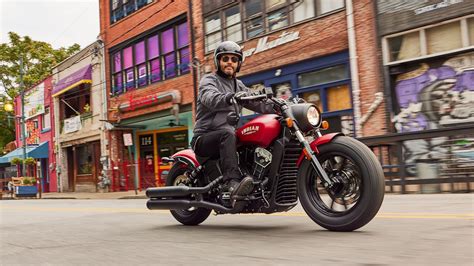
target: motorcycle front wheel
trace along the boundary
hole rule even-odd
[[[369,148],[360,142],[352,138],[340,135],[330,142],[319,147],[317,157],[323,168],[333,182],[332,186],[326,188],[309,161],[304,159],[298,173],[298,194],[302,207],[311,219],[322,227],[332,231],[353,231],[365,225],[372,220],[377,213],[383,201],[385,185],[382,167],[375,156]]]
[[[191,209],[175,210],[169,210],[175,219],[184,225],[198,225],[207,219],[211,212],[211,210],[203,208],[189,208]],[[173,165],[168,174],[166,182],[166,186],[176,186],[183,185],[192,186],[191,182],[190,182],[188,177],[186,176],[186,172],[191,172],[191,169],[185,165],[180,163],[178,163]]]

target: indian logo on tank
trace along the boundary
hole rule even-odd
[[[242,128],[241,134],[244,135],[248,135],[253,134],[257,132],[258,132],[259,128],[259,126],[251,126],[247,127],[243,129]]]

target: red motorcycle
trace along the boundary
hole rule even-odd
[[[248,195],[231,199],[229,193],[224,191],[221,172],[219,166],[219,158],[197,158],[191,149],[181,151],[162,161],[174,163],[166,179],[166,187],[148,188],[145,194],[150,198],[147,203],[148,209],[169,209],[176,220],[185,225],[197,225],[205,221],[213,209],[216,214],[255,213],[271,213],[288,211],[297,205],[298,199],[308,216],[315,222],[326,229],[336,231],[350,231],[358,229],[371,221],[378,211],[384,198],[384,175],[380,164],[369,148],[360,142],[341,133],[321,134],[322,117],[317,107],[300,99],[295,99],[291,102],[284,102],[273,97],[270,88],[258,95],[250,96],[240,100],[252,101],[268,99],[274,102],[279,114],[261,115],[237,129],[239,167],[242,173],[254,177],[254,190]],[[228,115],[228,122],[234,125],[238,123],[239,106],[234,102],[236,112]]]

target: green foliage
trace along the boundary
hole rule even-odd
[[[22,180],[22,184],[25,185],[35,185],[36,183],[36,179],[33,177],[23,177]]]
[[[27,165],[34,165],[36,162],[34,158],[30,157],[29,157],[25,159],[24,163]]]
[[[51,74],[50,70],[59,63],[80,50],[80,46],[77,44],[64,48],[54,49],[50,44],[45,42],[32,40],[29,36],[21,36],[13,32],[9,32],[9,43],[0,43],[0,87],[4,87],[6,94],[6,98],[2,101],[10,101],[19,95],[20,90],[19,86],[20,82],[20,58],[23,58],[24,78],[24,88],[29,88],[42,80]],[[2,148],[9,142],[15,139],[14,120],[11,119],[14,114],[6,112],[0,107],[0,147]]]
[[[16,157],[12,159],[11,162],[12,165],[18,165],[22,164],[22,161],[24,161],[20,158]]]

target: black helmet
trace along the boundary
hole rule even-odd
[[[220,56],[224,54],[231,54],[236,55],[239,59],[238,65],[236,71],[237,72],[239,72],[243,59],[243,54],[240,46],[236,43],[232,41],[225,41],[221,43],[220,43],[214,52],[214,62],[217,70],[221,69],[219,68],[220,64],[219,65]]]

